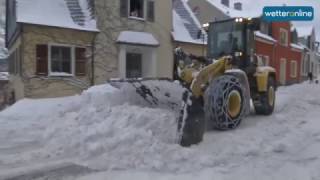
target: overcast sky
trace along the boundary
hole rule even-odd
[[[315,11],[315,19],[311,22],[312,21],[304,22],[292,22],[297,26],[308,26],[312,25],[315,27],[318,41],[320,41],[320,0],[233,0],[236,1],[241,1],[244,5],[244,9],[251,11],[263,12],[262,11],[263,7],[267,5],[273,6],[278,5],[283,5],[285,4],[289,6],[313,6]]]

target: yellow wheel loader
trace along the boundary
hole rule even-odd
[[[212,62],[194,57],[190,57],[192,64],[188,63],[188,55],[181,50],[180,48],[176,49],[176,77],[188,87],[190,91],[184,98],[185,105],[179,120],[180,142],[181,146],[189,146],[201,142],[204,132],[209,129],[228,130],[236,128],[241,122],[244,117],[249,114],[250,108],[250,100],[252,99],[255,109],[255,113],[263,115],[269,115],[273,113],[275,102],[276,80],[276,72],[274,68],[267,66],[260,66],[255,55],[254,31],[258,29],[257,20],[253,19],[236,18],[227,20],[209,23],[208,32],[208,57],[212,59]]]
[[[175,96],[182,96],[182,108],[179,104],[180,111],[180,115],[178,119],[178,140],[180,145],[187,146],[201,142],[205,131],[210,129],[227,130],[233,129],[239,126],[244,117],[249,114],[250,108],[250,100],[252,100],[257,114],[268,115],[272,114],[275,104],[276,78],[276,72],[274,68],[266,66],[260,66],[255,56],[254,31],[258,29],[255,20],[249,19],[238,18],[210,23],[208,30],[208,57],[198,57],[186,54],[181,48],[176,48],[175,53],[175,66],[174,79],[178,80],[183,86],[184,90],[181,94]],[[160,102],[158,96],[160,89],[168,85],[162,85],[159,83],[165,79],[127,79],[125,80],[114,80],[111,82],[125,82],[130,84],[136,89],[136,93],[140,95],[149,105],[159,106]],[[163,93],[168,101],[177,98],[171,94]],[[164,105],[174,108],[179,103],[170,102]],[[147,81],[153,80],[154,88],[148,87]],[[166,79],[166,82],[173,84],[174,82]]]

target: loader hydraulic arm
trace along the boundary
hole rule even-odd
[[[190,88],[194,96],[197,98],[203,95],[205,87],[208,85],[211,80],[223,74],[226,70],[231,69],[232,66],[230,62],[230,57],[226,57],[228,56],[221,58],[212,64],[211,64],[200,70],[196,76],[194,78]]]

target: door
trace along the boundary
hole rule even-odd
[[[126,58],[126,78],[138,78],[142,77],[142,54],[136,53],[127,53]]]
[[[282,58],[280,60],[280,83],[283,85],[287,84],[286,83],[286,59]]]

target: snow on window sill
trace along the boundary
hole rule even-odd
[[[75,75],[67,73],[55,72],[53,72],[49,74],[49,76],[54,77],[72,77]]]
[[[146,19],[142,17],[129,16],[128,18],[134,20],[142,21],[146,21]]]

